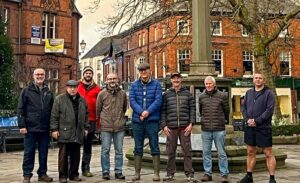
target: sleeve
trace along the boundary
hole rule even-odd
[[[96,100],[96,118],[99,119],[100,119],[100,115],[102,110],[103,105],[102,98],[102,93],[105,91],[103,91],[99,93]]]
[[[130,93],[129,92],[130,105],[133,111],[139,115],[143,112],[143,111],[142,107],[138,104],[136,100],[136,96],[135,91],[137,90],[137,86],[133,83],[131,86]]]
[[[123,92],[124,97],[123,95],[124,100],[123,105],[123,113],[125,114],[127,110],[128,105],[127,96],[125,92]]]
[[[85,100],[83,99],[84,104],[86,113],[85,116],[85,120],[84,127],[85,129],[89,129],[90,128],[90,124],[88,119],[89,113],[87,104]]]
[[[18,103],[18,110],[17,114],[18,118],[17,117],[18,121],[18,127],[21,128],[26,128],[26,122],[25,124],[26,118],[26,111],[27,99],[25,95],[26,89],[23,89],[20,95]]]
[[[190,121],[193,125],[196,121],[196,108],[195,99],[193,95],[191,93],[189,96],[189,100],[190,112],[189,110],[190,114]]]
[[[243,104],[243,110],[242,111],[244,123],[243,122],[244,125],[248,123],[247,122],[249,118],[247,112],[247,104],[248,94],[248,90],[245,95],[244,100],[242,106]]]
[[[160,125],[162,129],[167,125],[167,120],[166,122],[167,118],[167,98],[166,94],[168,93],[164,93],[164,95],[162,97],[162,105],[161,114],[161,118]]]
[[[59,105],[60,101],[58,96],[54,101],[54,102],[51,113],[50,124],[50,130],[53,131],[58,131],[59,129],[59,120],[60,108],[59,110],[60,106],[59,108],[60,103]]]
[[[225,120],[226,120],[228,124],[229,121],[229,112],[230,114],[229,103],[228,96],[224,91],[223,93],[223,98],[222,102],[223,110],[225,116]]]

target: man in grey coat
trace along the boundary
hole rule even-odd
[[[59,171],[59,183],[66,183],[68,178],[73,181],[80,181],[78,170],[80,162],[80,148],[82,143],[88,132],[89,125],[88,120],[88,110],[87,105],[84,99],[79,95],[78,90],[78,82],[74,80],[69,80],[66,85],[67,85],[67,92],[59,95],[55,99],[51,114],[51,122],[50,126],[52,133],[52,137],[58,141],[59,151],[58,169]]]

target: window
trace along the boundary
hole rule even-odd
[[[248,37],[249,36],[249,32],[247,30],[244,26],[241,26],[241,32],[243,37]]]
[[[223,74],[223,51],[221,50],[212,50],[212,61],[214,62],[215,66],[215,71],[217,75],[218,73],[218,76],[222,76]]]
[[[291,74],[290,71],[291,56],[290,52],[281,51],[280,56],[280,75],[285,75],[289,76]]]
[[[8,9],[7,8],[3,8],[1,13],[0,16],[1,19],[0,20],[1,21],[3,22],[5,27],[4,28],[4,34],[8,33],[7,32],[8,17]]]
[[[186,20],[178,20],[177,23],[177,31],[179,34],[180,35],[185,35],[189,34],[189,30],[188,21]]]
[[[130,40],[128,38],[127,43],[127,50],[130,50]]]
[[[212,21],[211,24],[211,29],[212,35],[219,36],[223,35],[222,34],[222,30],[221,21]]]
[[[154,29],[154,41],[157,41],[157,36],[158,28],[156,26]]]
[[[144,46],[146,43],[146,33],[143,33],[142,38],[142,45]]]
[[[159,77],[158,76],[158,56],[156,53],[154,56],[154,66],[155,74],[155,78]]]
[[[166,71],[168,70],[168,66],[166,64],[166,53],[164,52],[162,53],[163,67],[162,65],[163,69],[163,76],[165,79],[166,75]]]
[[[55,32],[56,32],[55,30],[56,18],[54,14],[44,13],[43,12],[42,19],[42,39],[50,38],[51,39],[55,39]]]
[[[252,75],[253,75],[253,67],[254,69],[253,64],[254,58],[253,51],[242,51],[243,65],[243,74],[247,76]]]
[[[57,94],[58,93],[59,79],[59,70],[55,68],[56,69],[46,69],[46,77],[45,77],[48,83],[48,86],[50,90],[51,91]]]
[[[139,60],[139,64],[146,62],[145,61],[145,57],[140,57]]]
[[[101,60],[97,60],[97,70],[101,70],[102,62]]]
[[[162,38],[166,38],[167,34],[167,26],[163,26],[162,31]]]
[[[189,71],[189,67],[190,55],[190,50],[188,49],[184,49],[186,50],[179,50],[177,51],[178,67],[178,72],[187,71]]]
[[[142,35],[140,34],[138,34],[138,45],[139,47],[142,46]]]
[[[288,35],[288,31],[289,30],[285,29],[281,31],[278,37],[283,38],[284,38]]]
[[[100,87],[101,85],[101,74],[99,72],[97,75],[97,83]]]

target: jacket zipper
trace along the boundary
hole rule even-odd
[[[179,102],[178,93],[176,90],[176,100],[177,114],[177,123],[178,129],[180,127],[179,122]]]

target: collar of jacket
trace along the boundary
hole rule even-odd
[[[33,82],[31,82],[29,86],[29,88],[35,91],[40,91],[39,87]],[[42,88],[43,91],[45,88],[49,88],[48,87],[47,83],[46,85],[44,81]]]
[[[187,90],[187,88],[186,87],[182,87],[178,90],[181,91]],[[176,91],[172,86],[169,90],[173,92],[177,92]]]
[[[72,96],[66,91],[67,96],[72,100],[74,100],[74,96]],[[80,94],[77,92],[75,96],[75,99],[79,99],[80,98]]]
[[[120,89],[119,85],[114,88],[111,88],[107,83],[107,86],[106,87],[108,92],[114,94],[121,90],[121,87]]]
[[[152,80],[152,76],[150,76],[148,82],[147,83],[143,83],[142,79],[140,77],[139,79],[142,85],[144,85],[149,84]]]
[[[88,87],[87,86],[86,90],[89,90],[95,87],[96,86],[96,82],[95,84],[94,80],[92,80]],[[79,82],[80,83],[83,85],[85,85],[84,81],[83,80],[82,78]]]
[[[205,89],[205,93],[211,96],[215,94],[218,90],[216,86],[211,92],[210,90],[210,92]]]

